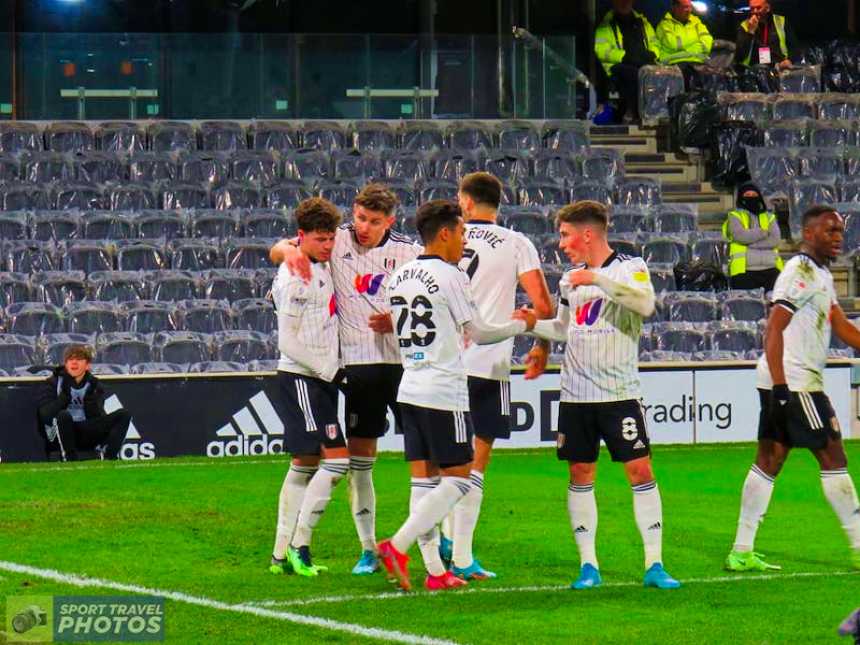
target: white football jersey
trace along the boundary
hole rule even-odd
[[[519,277],[523,274],[541,268],[538,252],[530,240],[520,233],[489,222],[474,221],[466,224],[466,248],[459,266],[469,276],[473,297],[482,320],[495,324],[503,324],[509,321],[515,306],[515,296]],[[512,338],[499,343],[488,345],[469,344],[463,356],[468,376],[504,381],[509,379],[514,340]]]
[[[371,315],[387,311],[386,290],[389,279],[396,269],[415,259],[422,249],[408,237],[389,230],[376,247],[368,248],[359,244],[355,237],[352,224],[345,224],[338,228],[330,264],[337,297],[341,361],[343,365],[388,363],[399,364],[401,359],[394,334],[377,334],[368,327],[368,321]]]
[[[565,273],[560,283],[559,308],[568,307],[570,317],[565,354],[561,376],[561,401],[577,403],[594,402],[608,402],[642,398],[638,368],[639,342],[643,319],[641,315],[615,302],[599,287],[592,285],[573,288],[569,283],[570,274],[586,267],[578,266]],[[614,281],[638,290],[654,291],[644,259],[613,253],[601,267],[590,269],[596,274],[601,274]]]
[[[388,288],[388,297],[404,371],[398,394],[398,402],[440,410],[469,411],[467,378],[462,358],[463,350],[463,326],[473,319],[475,305],[471,295],[468,277],[456,266],[448,263],[438,256],[421,255],[414,261],[402,267],[391,277]]]
[[[323,357],[326,365],[337,369],[338,355],[336,302],[332,278],[327,264],[314,262],[311,266],[311,283],[305,283],[300,277],[291,275],[285,264],[281,264],[272,286],[272,294],[278,320],[279,327],[288,327],[290,322],[289,318],[299,318],[298,340],[314,355]],[[316,373],[295,361],[290,357],[281,353],[277,370],[314,377],[319,377]]]
[[[772,306],[783,306],[794,314],[783,334],[783,365],[788,387],[793,391],[814,392],[823,390],[823,373],[828,355],[831,333],[831,309],[838,301],[832,275],[827,267],[820,265],[812,257],[801,253],[790,259],[777,279],[772,294]],[[768,390],[773,386],[765,353],[759,359],[757,367],[758,387]]]

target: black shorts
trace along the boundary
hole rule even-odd
[[[396,400],[399,386],[403,372],[402,365],[392,364],[346,365],[345,409],[346,431],[347,437],[379,438],[385,435],[388,429],[387,416],[387,409],[391,408],[398,427],[403,428],[399,407]]]
[[[464,465],[473,461],[473,428],[470,412],[456,412],[422,407],[400,403],[403,422],[406,461],[428,461],[442,468]]]
[[[601,438],[606,445],[613,461],[626,462],[650,455],[650,441],[647,434],[643,411],[639,400],[632,399],[623,401],[600,403],[571,403],[561,402],[559,411],[557,445],[557,455],[559,460],[580,463],[592,463],[597,462]]]
[[[840,440],[841,433],[836,415],[828,398],[824,392],[790,392],[788,403],[780,409],[773,408],[770,390],[759,389],[760,403],[760,413],[758,435],[758,440],[773,440],[790,447],[817,449],[823,449],[830,440]]]
[[[498,439],[509,439],[511,434],[510,397],[510,382],[468,376],[468,385],[470,412],[474,426],[476,436],[489,440]]]
[[[345,447],[346,442],[338,421],[338,391],[335,385],[315,378],[279,371],[278,376],[281,392],[284,398],[285,451],[295,456],[319,455],[322,447],[329,449]]]

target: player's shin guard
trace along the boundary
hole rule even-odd
[[[339,481],[346,475],[349,468],[349,460],[344,458],[322,460],[318,471],[313,477],[308,485],[292,541],[293,547],[309,546],[311,539],[312,531],[318,523],[331,499],[332,491]]]
[[[636,523],[642,537],[645,555],[645,569],[648,570],[654,563],[662,563],[662,530],[663,522],[661,497],[655,480],[643,484],[632,486],[633,492],[634,512]]]
[[[571,483],[568,489],[568,508],[571,525],[581,560],[581,565],[591,564],[595,569],[599,568],[596,552],[596,532],[598,524],[598,516],[593,484],[583,485],[578,485]]]
[[[470,475],[471,489],[457,504],[454,509],[453,562],[456,567],[464,569],[470,567],[473,562],[473,555],[472,550],[474,533],[480,513],[483,497],[483,491],[484,475],[478,471],[472,470]]]
[[[756,534],[766,512],[772,495],[775,479],[760,469],[757,465],[753,464],[748,473],[743,486],[740,512],[736,536],[733,550],[737,552],[749,552],[753,550]]]
[[[278,516],[273,556],[279,560],[284,559],[295,529],[307,486],[317,469],[316,467],[298,466],[292,465],[285,477],[279,497]]]
[[[418,536],[417,541],[427,572],[434,576],[439,576],[444,574],[446,570],[439,554],[439,541],[440,537],[438,528],[434,526],[429,532]],[[439,477],[431,478],[419,478],[413,477],[411,481],[410,514],[415,512],[422,499],[434,490],[439,483]]]
[[[352,456],[349,460],[351,491],[351,508],[358,536],[364,550],[373,551],[376,543],[375,528],[376,501],[372,475],[375,457]]]
[[[824,493],[839,519],[853,549],[860,549],[860,505],[854,484],[846,468],[827,471],[821,470],[821,477]]]
[[[406,521],[390,541],[392,545],[399,553],[406,553],[419,536],[429,533],[469,490],[471,486],[469,479],[458,477],[442,477],[440,483],[431,492],[427,494],[418,502]]]

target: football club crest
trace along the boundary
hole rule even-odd
[[[325,429],[327,437],[331,440],[337,439],[338,429],[337,424],[327,424]]]
[[[396,264],[396,260],[393,258],[385,258],[383,261],[384,268],[389,272],[394,271]]]

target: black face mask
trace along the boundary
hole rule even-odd
[[[738,201],[738,206],[748,211],[753,214],[757,214],[766,210],[764,201],[760,196],[748,197],[741,195]]]

